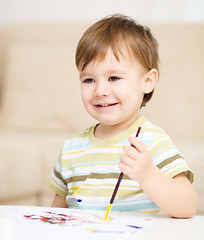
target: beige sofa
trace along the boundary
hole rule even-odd
[[[74,62],[74,54],[77,42],[84,31],[89,24],[72,23],[54,24],[28,24],[1,26],[0,31],[0,204],[16,204],[50,206],[53,195],[46,186],[46,179],[57,158],[64,140],[73,133],[86,127],[96,122],[85,112],[80,99],[80,86]],[[196,174],[194,184],[199,194],[199,202],[198,213],[204,213],[204,138],[203,109],[204,97],[203,93],[204,83],[204,25],[154,25],[150,27],[160,43],[161,70],[160,79],[152,100],[142,112],[154,123],[160,125],[172,138]]]

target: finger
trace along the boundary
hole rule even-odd
[[[121,171],[122,172],[127,175],[128,175],[128,173],[133,169],[127,165],[122,163],[123,162],[119,162],[118,165],[118,166]]]
[[[140,152],[138,152],[138,151],[134,146],[130,145],[125,145],[124,147],[123,145],[123,150],[126,155],[131,158],[136,159],[139,157]]]
[[[134,148],[138,150],[136,151],[142,152],[146,150],[146,146],[139,138],[133,137],[129,137],[128,140],[133,147],[136,147]]]
[[[132,158],[126,155],[122,155],[120,159],[120,162],[123,164],[132,168],[133,167],[135,163],[135,159]]]

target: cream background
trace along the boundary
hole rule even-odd
[[[0,23],[4,24],[7,23],[32,22],[45,22],[50,21],[54,22],[58,21],[94,21],[107,15],[118,12],[128,15],[144,23],[176,23],[183,22],[187,23],[204,22],[204,4],[203,0],[125,0],[102,0],[74,0],[76,1],[68,0],[15,0],[0,0]]]

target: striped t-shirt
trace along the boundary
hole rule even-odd
[[[118,135],[108,140],[97,139],[94,135],[95,126],[78,133],[65,141],[62,150],[54,168],[49,177],[48,182],[49,187],[57,194],[65,198],[67,203],[70,208],[84,209],[105,210],[109,203],[120,172],[118,165],[122,151],[123,146],[129,144],[127,138],[130,136],[135,136],[139,126],[141,127],[139,138],[144,142],[151,155],[153,164],[159,168],[163,172],[171,178],[178,174],[184,172],[190,181],[193,182],[193,174],[186,162],[168,136],[162,129],[153,125],[143,117],[140,117],[130,128]],[[111,210],[123,211],[155,212],[159,210],[158,206],[144,193],[139,184],[135,180],[131,180],[128,176],[124,175]]]

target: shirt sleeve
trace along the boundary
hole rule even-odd
[[[48,178],[48,182],[47,183],[50,189],[57,194],[62,197],[66,198],[66,197],[68,193],[68,189],[67,184],[63,178],[61,174],[61,153],[60,156],[57,161],[54,168],[53,169]]]
[[[173,177],[179,174],[184,172],[187,177],[191,183],[193,182],[194,174],[191,170],[187,163],[172,141],[169,137],[165,132],[163,132],[158,136],[156,137],[150,149],[150,153],[152,157],[153,164],[156,166],[163,172],[167,175],[171,177]]]

